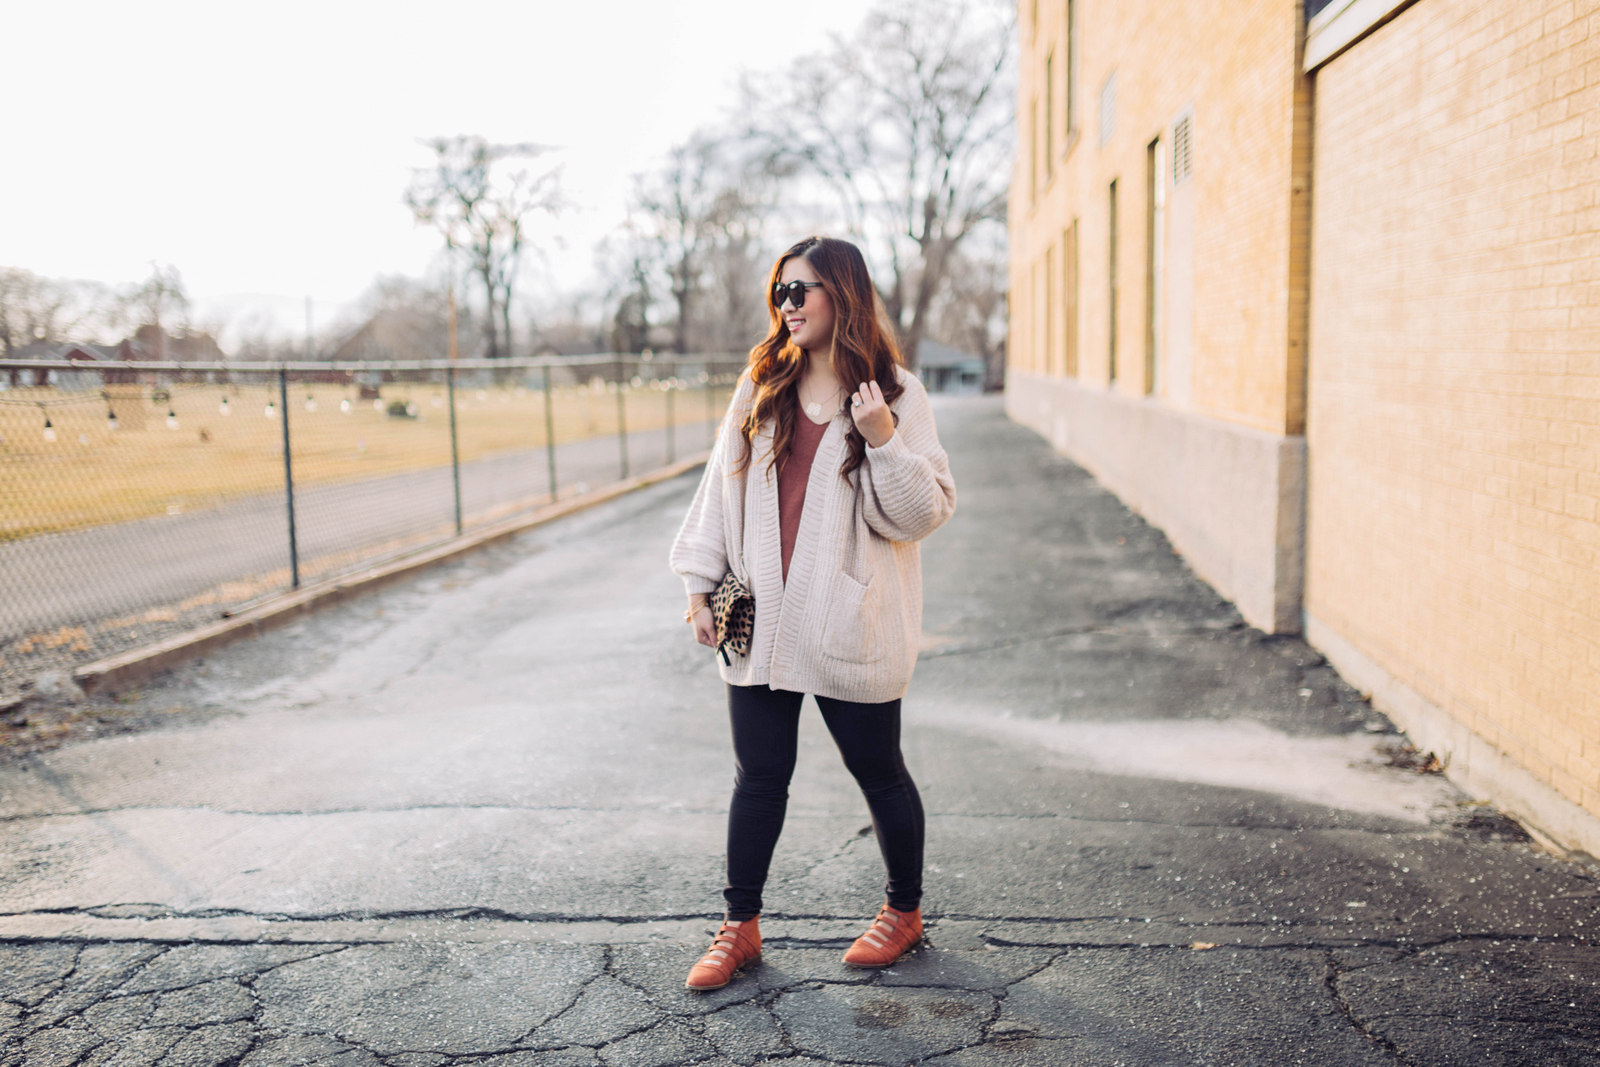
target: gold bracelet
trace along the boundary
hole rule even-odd
[[[686,610],[684,617],[685,623],[692,623],[695,615],[700,611],[709,607],[709,601],[702,601],[697,605],[693,605]]]

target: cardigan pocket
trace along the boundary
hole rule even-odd
[[[873,582],[861,583],[848,574],[841,572],[835,575],[831,584],[822,639],[822,652],[831,658],[852,663],[872,663],[882,658],[885,651],[880,635],[879,614],[880,598]]]

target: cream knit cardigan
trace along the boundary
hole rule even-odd
[[[752,443],[752,459],[744,474],[731,474],[745,446],[739,428],[753,403],[754,389],[747,370],[741,377],[694,498],[670,552],[670,564],[691,595],[712,592],[730,569],[750,588],[756,606],[750,653],[719,667],[724,681],[739,686],[761,685],[869,704],[902,698],[910,681],[920,642],[922,598],[919,542],[949,519],[955,509],[955,489],[924,388],[915,376],[900,368],[897,373],[904,390],[891,407],[899,421],[894,435],[880,448],[867,447],[864,463],[847,480],[840,475],[852,418],[845,409],[837,413],[823,434],[813,461],[786,584],[782,574],[776,473],[770,465],[774,431],[768,422]]]

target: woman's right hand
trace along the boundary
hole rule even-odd
[[[701,605],[693,614],[691,622],[697,642],[708,647],[716,647],[716,624],[709,606]]]

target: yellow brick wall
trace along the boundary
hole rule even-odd
[[[1051,315],[1040,314],[1033,302],[1042,298],[1046,257],[1061,254],[1063,232],[1077,218],[1080,271],[1078,379],[1103,386],[1108,380],[1108,185],[1116,177],[1119,203],[1118,390],[1144,395],[1146,146],[1158,135],[1168,140],[1173,120],[1186,108],[1194,111],[1195,250],[1192,393],[1186,409],[1269,432],[1300,433],[1302,388],[1290,273],[1304,264],[1292,261],[1293,201],[1297,118],[1305,119],[1309,100],[1296,98],[1296,0],[1231,0],[1226,4],[1174,4],[1160,0],[1078,0],[1077,134],[1069,139],[1064,108],[1066,1],[1025,0],[1017,8],[1021,38],[1017,168],[1011,194],[1012,367],[1029,372],[1064,374],[1066,349],[1063,263],[1056,259]],[[1108,145],[1100,146],[1099,99],[1102,86],[1116,70],[1116,129]],[[1046,171],[1042,125],[1047,112],[1055,117],[1055,158]],[[1046,57],[1054,51],[1055,86],[1045,86]],[[1045,337],[1047,318],[1057,337]]]
[[[1600,5],[1593,0],[1420,0],[1317,71],[1309,347],[1307,612],[1573,803],[1600,817],[1600,290]]]

